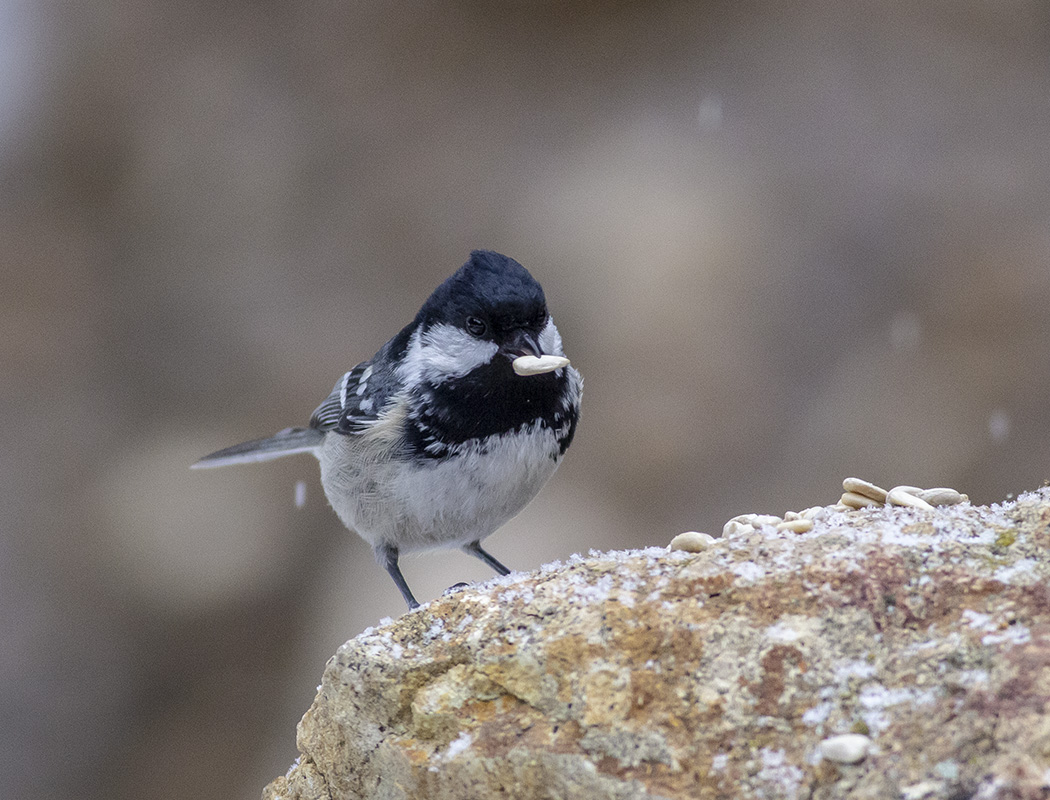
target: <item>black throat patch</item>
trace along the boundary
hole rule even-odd
[[[423,387],[412,401],[406,432],[406,443],[411,454],[421,458],[442,459],[455,455],[462,443],[513,432],[533,424],[553,430],[558,438],[560,456],[571,443],[577,419],[577,407],[565,400],[569,385],[566,372],[521,377],[514,373],[509,359],[498,357],[462,377]]]

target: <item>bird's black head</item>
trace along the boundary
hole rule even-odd
[[[513,259],[492,251],[475,250],[465,264],[436,289],[421,308],[417,320],[425,327],[437,324],[447,324],[466,331],[474,337],[539,356],[535,338],[546,324],[548,316],[544,293],[540,285],[523,266]]]
[[[559,453],[569,444],[575,424],[580,378],[565,365],[534,373],[519,372],[514,366],[522,356],[563,356],[561,337],[547,311],[543,290],[525,268],[511,258],[491,251],[472,252],[468,261],[432,293],[411,325],[405,329],[405,352],[397,371],[413,396],[405,437],[408,449],[424,459],[444,459],[467,441],[511,433],[532,425],[558,432]]]

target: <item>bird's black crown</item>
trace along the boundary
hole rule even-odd
[[[435,290],[421,308],[416,321],[426,327],[437,322],[463,327],[467,318],[473,316],[480,317],[500,328],[507,328],[530,323],[546,309],[545,296],[540,285],[523,266],[510,257],[492,251],[474,250],[466,263]]]

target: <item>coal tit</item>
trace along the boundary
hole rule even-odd
[[[561,338],[548,311],[542,288],[519,262],[495,252],[478,250],[426,300],[416,317],[371,358],[344,374],[314,413],[307,427],[285,429],[272,437],[239,444],[208,455],[192,466],[200,468],[266,460],[306,451],[318,457],[325,495],[343,523],[372,545],[377,560],[388,572],[411,609],[419,606],[397,564],[400,553],[453,546],[480,559],[502,575],[510,571],[483,548],[480,542],[523,509],[552,475],[572,441],[580,413],[582,378],[564,357]]]

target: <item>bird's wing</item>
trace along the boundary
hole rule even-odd
[[[371,361],[365,361],[355,367],[340,378],[329,395],[314,412],[310,421],[310,427],[324,431],[333,430],[340,433],[362,433],[377,422],[383,399],[379,397],[370,385],[373,369]]]

